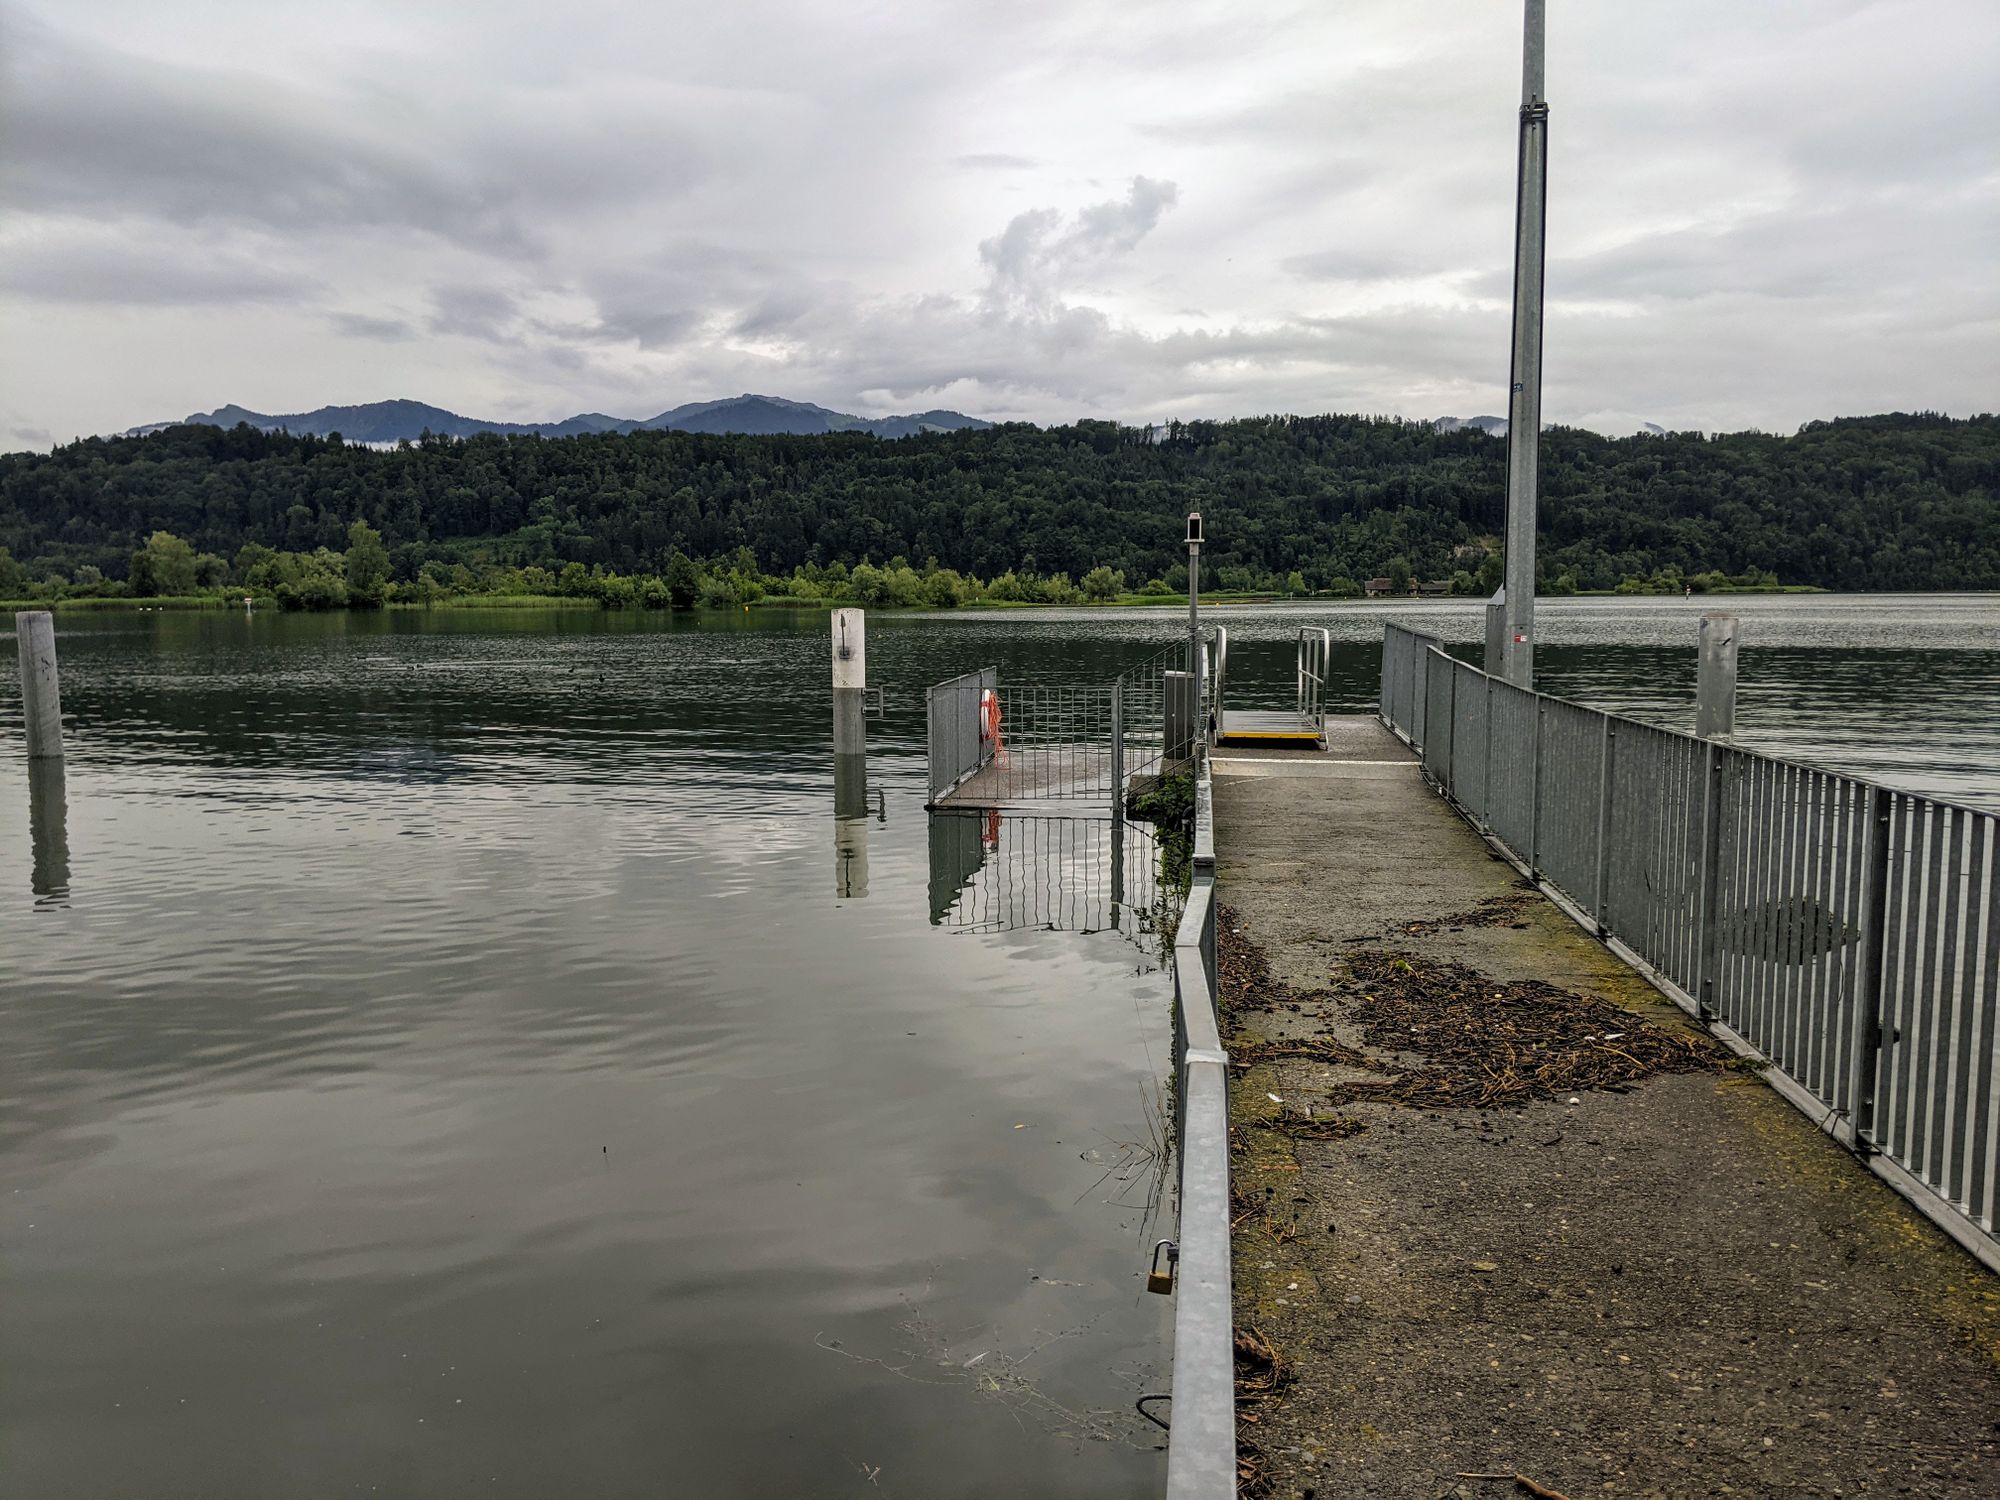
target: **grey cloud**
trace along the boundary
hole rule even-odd
[[[974,170],[1025,170],[1035,168],[1038,164],[1036,159],[1024,156],[1000,153],[977,153],[958,156],[955,160],[959,167]]]
[[[0,289],[36,301],[126,307],[253,304],[313,297],[320,287],[313,277],[240,251],[154,235],[144,223],[117,227],[72,225],[47,226],[42,234],[6,244],[0,256]]]
[[[180,225],[242,224],[282,233],[396,231],[426,234],[507,258],[544,256],[549,216],[642,191],[652,202],[680,194],[716,166],[711,140],[728,132],[695,102],[671,98],[650,115],[644,102],[528,98],[529,112],[450,109],[451,81],[389,101],[334,87],[307,91],[221,68],[197,68],[67,43],[43,30],[10,26],[3,113],[9,148],[0,164],[0,198],[24,211],[106,216],[148,213]]]
[[[1164,213],[1178,200],[1177,184],[1135,175],[1124,199],[1100,202],[1081,209],[1066,228],[1058,209],[1039,209],[1016,215],[999,235],[980,243],[980,257],[990,271],[993,293],[1037,300],[1049,296],[1079,272],[1108,257],[1129,252],[1156,227]]]
[[[493,288],[474,286],[444,286],[432,289],[433,312],[427,322],[428,330],[435,334],[497,341],[506,338],[518,315],[517,304],[512,296]]]
[[[406,320],[372,316],[349,312],[337,311],[330,314],[328,321],[336,331],[347,337],[385,342],[404,342],[416,337],[416,330]]]
[[[416,149],[397,147],[338,124],[338,113],[252,78],[145,64],[113,54],[98,55],[33,37],[10,71],[6,109],[9,146],[0,176],[0,192],[20,211],[149,212],[183,225],[217,221],[260,224],[281,230],[398,225],[431,230],[493,246],[519,247],[525,236],[500,193],[464,183]]]
[[[1332,249],[1287,257],[1279,263],[1287,273],[1305,280],[1360,283],[1387,281],[1427,276],[1458,268],[1445,266],[1418,247],[1406,252],[1391,252],[1374,249]]]

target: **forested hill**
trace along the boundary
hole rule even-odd
[[[558,438],[482,436],[375,449],[323,438],[190,426],[0,458],[0,544],[35,579],[90,566],[116,580],[151,533],[164,530],[226,560],[248,543],[300,552],[346,546],[356,519],[379,529],[399,579],[434,561],[492,567],[583,565],[621,573],[660,573],[676,549],[700,560],[751,548],[764,571],[902,557],[990,578],[1007,571],[1080,574],[1104,564],[1136,581],[1163,576],[1182,555],[1183,513],[1202,509],[1210,541],[1204,574],[1228,587],[1263,588],[1297,571],[1313,589],[1390,570],[1399,557],[1420,578],[1479,568],[1480,546],[1502,528],[1505,444],[1479,432],[1392,419],[1328,416],[1185,424],[1151,431],[1092,423],[920,434],[891,444],[861,435],[737,436],[651,431]],[[1900,414],[1812,423],[1794,436],[1675,434],[1618,439],[1554,428],[1544,440],[1541,566],[1552,585],[1598,589],[1667,569],[1738,574],[1769,569],[1783,581],[1846,589],[2000,588],[2000,418]]]

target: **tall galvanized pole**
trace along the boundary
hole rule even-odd
[[[1203,669],[1201,632],[1199,618],[1200,552],[1205,537],[1201,514],[1197,511],[1189,513],[1187,520],[1187,537],[1189,584],[1189,637],[1188,686],[1191,696],[1188,719],[1191,732],[1190,755],[1199,760],[1206,733],[1202,686]]]
[[[1522,688],[1533,688],[1534,649],[1535,557],[1542,366],[1543,285],[1548,105],[1543,97],[1545,0],[1525,0],[1523,97],[1520,111],[1514,306],[1509,417],[1505,585],[1505,677]]]

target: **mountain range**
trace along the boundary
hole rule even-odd
[[[647,419],[630,419],[585,412],[554,423],[513,423],[470,418],[418,401],[399,399],[349,406],[326,406],[302,413],[268,415],[231,404],[173,422],[154,423],[128,429],[125,436],[141,436],[177,425],[213,425],[228,429],[243,423],[262,430],[322,436],[338,433],[347,440],[364,443],[388,443],[419,438],[424,432],[460,438],[482,433],[555,437],[646,429],[742,434],[806,434],[853,431],[893,440],[926,431],[989,428],[993,423],[945,409],[876,418],[865,418],[783,398],[746,393],[738,397],[684,404]]]

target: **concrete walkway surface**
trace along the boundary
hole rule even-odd
[[[1484,1057],[1418,1019],[1406,1048],[1385,1037],[1378,991],[1406,982],[1535,1009],[1606,1002],[1622,1009],[1589,1033],[1590,1054],[1710,1049],[1679,1011],[1518,877],[1424,782],[1412,756],[1371,717],[1334,720],[1328,754],[1219,751],[1213,761],[1226,1037],[1233,1056],[1278,1053],[1232,1073],[1236,1322],[1279,1353],[1290,1378],[1275,1394],[1246,1403],[1241,1434],[1255,1493],[1316,1497],[1516,1496],[1515,1474],[1571,1500],[1586,1496],[2000,1496],[2000,1284],[1755,1076],[1725,1060],[1608,1089],[1580,1087],[1513,1107],[1429,1107],[1366,1094],[1400,1068],[1429,1068],[1454,1047],[1461,1077],[1521,1080],[1552,1053],[1529,1043]]]

